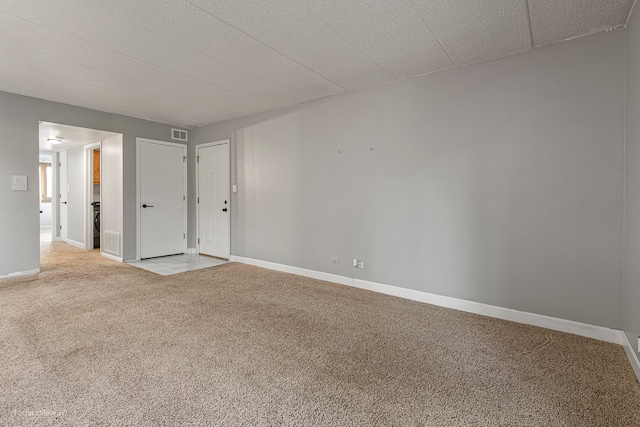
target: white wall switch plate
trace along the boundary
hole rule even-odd
[[[232,191],[233,193],[237,193],[237,184],[233,184],[232,187]]]
[[[25,175],[12,175],[11,179],[12,191],[27,191],[28,189],[28,177]]]

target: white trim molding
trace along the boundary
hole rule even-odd
[[[639,382],[640,382],[640,361],[637,354],[634,349],[629,340],[627,335],[622,331],[622,335],[623,345],[624,349],[627,356]]]
[[[66,243],[72,246],[76,247],[80,249],[86,250],[85,244],[80,242],[74,241],[76,240],[67,239],[67,241]]]
[[[109,259],[120,262],[123,262],[123,258],[122,257],[118,257],[107,253],[101,252],[100,255]]]
[[[231,255],[229,259],[230,262],[237,262],[273,270],[294,274],[319,280],[322,280],[349,286],[353,286],[353,279],[343,276],[328,273],[281,264],[233,255]]]
[[[563,319],[491,305],[394,286],[373,282],[296,267],[265,261],[232,255],[230,261],[237,262],[326,281],[359,288],[398,297],[439,306],[486,316],[573,334],[616,344],[623,345],[623,331]]]
[[[19,277],[33,275],[41,273],[39,267],[38,269],[34,269],[20,272],[9,273],[8,275],[0,276],[0,279],[6,279]]]
[[[398,297],[462,311],[544,328],[591,338],[621,345],[620,331],[599,326],[522,311],[451,297],[372,282],[355,279],[353,286],[360,288]]]

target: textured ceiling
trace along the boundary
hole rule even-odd
[[[454,67],[503,57],[567,39],[624,26],[634,0],[193,0],[1,0],[0,5],[0,90],[187,127],[195,127]]]

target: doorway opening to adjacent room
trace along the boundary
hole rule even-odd
[[[122,251],[121,244],[123,201],[122,166],[123,134],[48,122],[39,122],[40,177],[41,224],[49,219],[47,215],[47,202],[50,209],[50,240],[40,242],[45,244],[51,241],[60,241],[82,249],[100,249],[102,255],[122,261]],[[111,239],[115,243],[105,248],[101,243],[103,230],[116,237]],[[107,207],[107,211],[98,213],[101,205]],[[106,152],[106,158],[100,155]]]

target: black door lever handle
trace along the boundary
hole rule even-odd
[[[155,206],[151,205],[143,204],[142,207],[145,208],[150,208]]]
[[[227,208],[223,208],[222,210],[223,212],[227,212]]]

